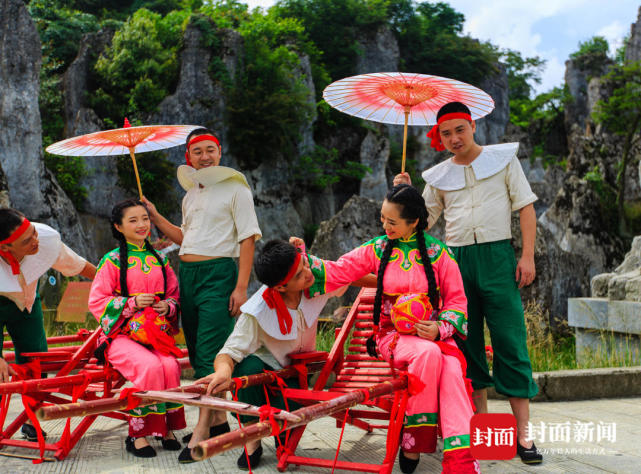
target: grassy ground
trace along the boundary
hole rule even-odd
[[[605,367],[624,367],[637,365],[638,355],[632,347],[628,346],[627,350],[612,354],[603,351],[586,353],[584,359],[588,362],[581,363],[577,362],[575,341],[574,336],[567,330],[565,335],[554,334],[549,330],[548,315],[537,304],[530,304],[525,309],[525,314],[528,337],[527,343],[533,370],[537,372],[546,371]],[[334,341],[335,324],[327,322],[319,325],[317,340],[317,350],[326,351],[330,350]],[[609,347],[613,345],[613,336],[608,333],[601,336]],[[486,327],[486,344],[490,344],[489,334]]]

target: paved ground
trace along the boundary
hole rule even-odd
[[[628,398],[589,401],[533,403],[531,409],[532,421],[539,431],[542,423],[545,430],[545,441],[537,431],[536,444],[546,451],[544,463],[538,467],[524,465],[516,459],[508,461],[482,461],[483,473],[513,473],[526,472],[549,473],[641,473],[641,398]],[[98,420],[65,461],[34,465],[28,460],[0,456],[0,471],[4,473],[40,473],[44,472],[67,473],[175,473],[184,472],[231,473],[238,472],[235,463],[240,451],[228,452],[203,462],[180,466],[176,461],[177,453],[164,451],[158,445],[158,457],[146,460],[137,459],[124,451],[125,423],[103,418]],[[378,430],[370,435],[349,427],[345,433],[340,459],[352,461],[382,459],[386,433]],[[310,423],[298,452],[333,459],[339,434],[332,421],[326,419]],[[274,444],[271,439],[263,443],[265,451],[262,465],[254,471],[259,474],[276,472]],[[417,472],[440,472],[440,454],[436,453],[431,455],[423,455]],[[44,428],[53,437],[59,436],[65,424],[60,421],[46,422]],[[491,412],[509,412],[508,402],[490,400]],[[291,472],[330,472],[322,469],[291,467]],[[190,408],[187,413],[189,425],[195,422],[196,410]],[[591,432],[593,437],[593,442],[574,440],[583,434],[587,438]],[[12,448],[6,448],[0,452],[25,453]],[[560,437],[563,441],[549,442],[550,435]],[[16,411],[19,402],[16,398],[12,403]],[[616,433],[605,430],[616,426]]]

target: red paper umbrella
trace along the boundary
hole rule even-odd
[[[124,128],[96,132],[63,140],[53,144],[46,148],[48,153],[69,156],[104,156],[130,154],[133,164],[140,197],[142,198],[142,191],[134,152],[148,152],[172,147],[183,144],[190,132],[199,127],[192,125],[158,125],[131,127],[126,118]]]
[[[494,107],[494,101],[487,93],[471,85],[452,79],[436,76],[411,73],[390,73],[382,72],[348,77],[335,82],[326,87],[323,93],[324,100],[333,107],[345,113],[365,119],[388,124],[404,124],[402,169],[404,173],[408,125],[433,125],[437,123],[436,116],[439,109],[449,102],[457,101],[465,104],[470,109],[473,119],[478,119],[490,113]]]

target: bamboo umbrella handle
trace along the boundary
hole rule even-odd
[[[405,173],[406,153],[407,141],[408,119],[410,112],[410,107],[405,106],[404,116],[405,114],[404,121],[403,146],[402,153],[402,168],[401,173]]]
[[[130,154],[133,164],[138,189],[140,198],[142,201],[143,194],[142,192],[140,179],[138,171],[137,164],[134,151],[134,147],[129,147],[129,150]]]

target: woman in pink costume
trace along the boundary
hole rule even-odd
[[[170,354],[166,344],[143,345],[128,335],[138,328],[141,313],[148,313],[152,310],[158,315],[164,316],[170,328],[159,326],[165,332],[177,331],[178,303],[178,281],[166,258],[160,258],[147,239],[150,229],[150,220],[146,209],[140,201],[131,199],[117,204],[112,211],[111,223],[114,236],[120,243],[119,247],[107,253],[102,259],[92,285],[89,301],[90,310],[99,322],[109,344],[105,355],[110,364],[137,388],[143,390],[162,390],[180,386],[180,368],[175,356]],[[129,410],[129,436],[126,443],[127,450],[139,457],[154,457],[156,453],[147,440],[146,436],[161,437],[163,449],[178,450],[182,447],[171,431],[185,428],[184,408],[181,404],[161,403]]]
[[[435,451],[437,420],[440,425],[444,442],[443,473],[470,473],[481,472],[478,463],[470,454],[470,420],[473,414],[473,407],[465,383],[465,363],[453,339],[454,334],[464,338],[467,330],[466,314],[467,302],[459,269],[448,248],[441,242],[426,233],[427,213],[423,199],[417,190],[407,185],[400,185],[393,188],[387,195],[381,210],[381,219],[386,235],[378,237],[351,251],[335,262],[314,259],[312,265],[317,279],[310,290],[311,294],[328,292],[371,273],[377,274],[377,290],[374,305],[374,336],[368,340],[368,352],[375,354],[376,346],[384,358],[399,369],[407,367],[408,372],[418,377],[425,385],[422,391],[412,396],[408,400],[399,456],[400,469],[405,473],[413,473],[419,461],[419,453]],[[430,321],[417,322],[415,335],[405,335],[397,332],[390,318],[390,311],[398,296],[410,293],[423,293],[428,295],[434,311]]]

